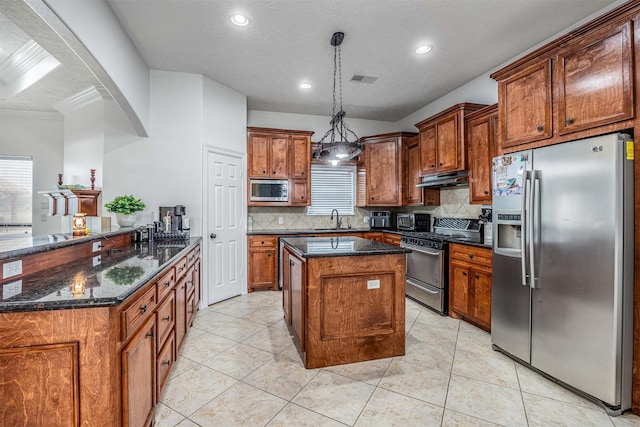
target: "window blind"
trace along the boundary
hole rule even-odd
[[[32,174],[33,162],[30,157],[18,156],[0,156],[0,225],[32,225]]]
[[[311,205],[307,209],[307,215],[330,215],[333,209],[338,209],[339,215],[354,215],[355,195],[355,188],[356,166],[334,166],[326,164],[312,164],[311,169]]]

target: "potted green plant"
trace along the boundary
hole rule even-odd
[[[124,227],[132,227],[136,221],[136,212],[144,210],[146,206],[140,199],[136,199],[133,195],[120,195],[122,196],[117,196],[110,202],[104,205],[108,212],[116,213],[116,220],[119,226]]]

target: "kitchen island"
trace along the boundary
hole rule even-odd
[[[283,308],[286,322],[291,331],[306,368],[316,368],[405,355],[405,254],[411,250],[399,247],[356,237],[292,237],[280,239],[284,243],[282,258]]]
[[[153,426],[157,399],[166,383],[180,347],[192,322],[200,295],[200,238],[176,241],[132,242],[132,228],[103,235],[81,237],[60,236],[49,243],[40,238],[14,247],[0,257],[0,265],[13,276],[0,280],[0,400],[0,425],[38,425]]]

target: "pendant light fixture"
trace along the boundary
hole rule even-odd
[[[313,159],[328,162],[335,164],[342,160],[350,160],[361,154],[364,145],[353,131],[351,131],[344,120],[346,114],[343,110],[342,93],[341,50],[341,45],[344,39],[344,33],[340,32],[333,33],[330,43],[334,48],[333,100],[331,127],[317,144],[316,149],[312,152]],[[338,88],[339,92],[338,97],[336,92]]]

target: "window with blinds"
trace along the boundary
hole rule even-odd
[[[0,156],[0,225],[32,225],[32,176],[33,162],[31,157],[13,156]]]
[[[311,169],[311,205],[307,209],[307,215],[330,215],[333,209],[338,209],[339,215],[354,215],[356,180],[356,166],[334,166],[326,164],[312,164]]]

